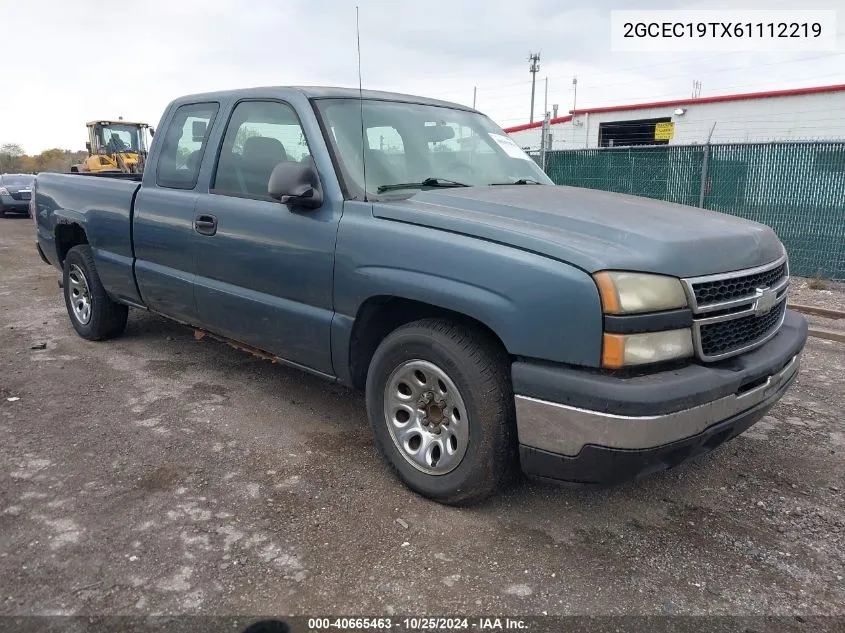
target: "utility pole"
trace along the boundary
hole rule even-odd
[[[708,169],[708,165],[711,145],[710,145],[713,132],[714,132],[717,122],[714,121],[707,138],[706,144],[704,150],[701,173],[699,199],[699,207],[703,209],[706,188]]]
[[[573,77],[572,83],[573,87],[573,111],[576,110],[577,100],[577,77]]]
[[[531,101],[531,105],[530,122],[533,123],[534,112],[535,92],[536,74],[540,68],[539,64],[540,58],[540,53],[530,53],[528,60],[530,63],[529,70],[532,74]]]
[[[701,82],[697,80],[693,80],[693,85],[692,98],[695,99],[699,98],[701,93]]]
[[[544,107],[544,113],[549,111],[548,110],[548,77],[545,77],[545,86]]]
[[[477,87],[474,87],[473,90],[473,101],[472,106],[474,110],[476,107]]]
[[[541,167],[545,173],[546,168],[547,152],[547,148],[550,131],[550,114],[547,110],[544,115],[541,131],[542,131],[541,138]]]

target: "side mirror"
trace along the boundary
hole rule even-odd
[[[207,122],[203,121],[192,121],[192,140],[195,142],[203,142],[206,133],[207,127]]]
[[[86,142],[85,145],[86,149],[90,154],[91,152],[91,144],[90,142]]]
[[[148,128],[148,129],[150,136],[150,137],[154,137],[155,132],[155,128],[151,127]]]
[[[270,176],[268,183],[268,192],[271,197],[283,203],[313,209],[320,207],[323,201],[323,197],[318,174],[316,168],[310,163],[305,164],[291,161],[285,161],[276,166]]]

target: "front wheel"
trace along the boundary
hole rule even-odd
[[[512,473],[516,451],[515,417],[507,353],[483,330],[441,319],[425,319],[402,326],[386,337],[375,352],[368,371],[366,394],[368,413],[380,451],[407,486],[425,496],[447,504],[465,504],[479,501],[497,491]]]
[[[73,247],[68,251],[63,268],[63,285],[65,302],[72,325],[80,336],[89,340],[103,340],[119,336],[125,329],[128,317],[128,307],[111,300],[104,288],[96,271],[90,247],[85,244]]]

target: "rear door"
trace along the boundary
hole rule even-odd
[[[269,175],[280,161],[311,161],[310,143],[293,107],[285,102],[273,100],[242,100],[235,105],[226,127],[215,168],[211,176],[209,193],[200,194],[195,211],[195,222],[202,223],[193,233],[196,274],[196,296],[199,319],[208,329],[272,353],[289,361],[331,375],[330,328],[333,314],[332,291],[335,238],[343,204],[327,195],[322,207],[310,210],[282,204],[267,195]]]
[[[194,263],[190,247],[194,231],[194,209],[198,197],[197,184],[200,167],[220,105],[215,102],[182,104],[176,108],[165,129],[157,134],[155,155],[150,157],[143,184],[137,195],[134,208],[133,233],[136,278],[142,299],[149,308],[188,323],[197,324],[197,312],[194,294]]]

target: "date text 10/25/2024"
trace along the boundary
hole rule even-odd
[[[385,631],[390,630],[423,631],[476,630],[482,631],[513,630],[528,630],[529,625],[524,619],[503,617],[455,618],[429,617],[377,618],[309,618],[307,624],[309,632],[330,631]]]

